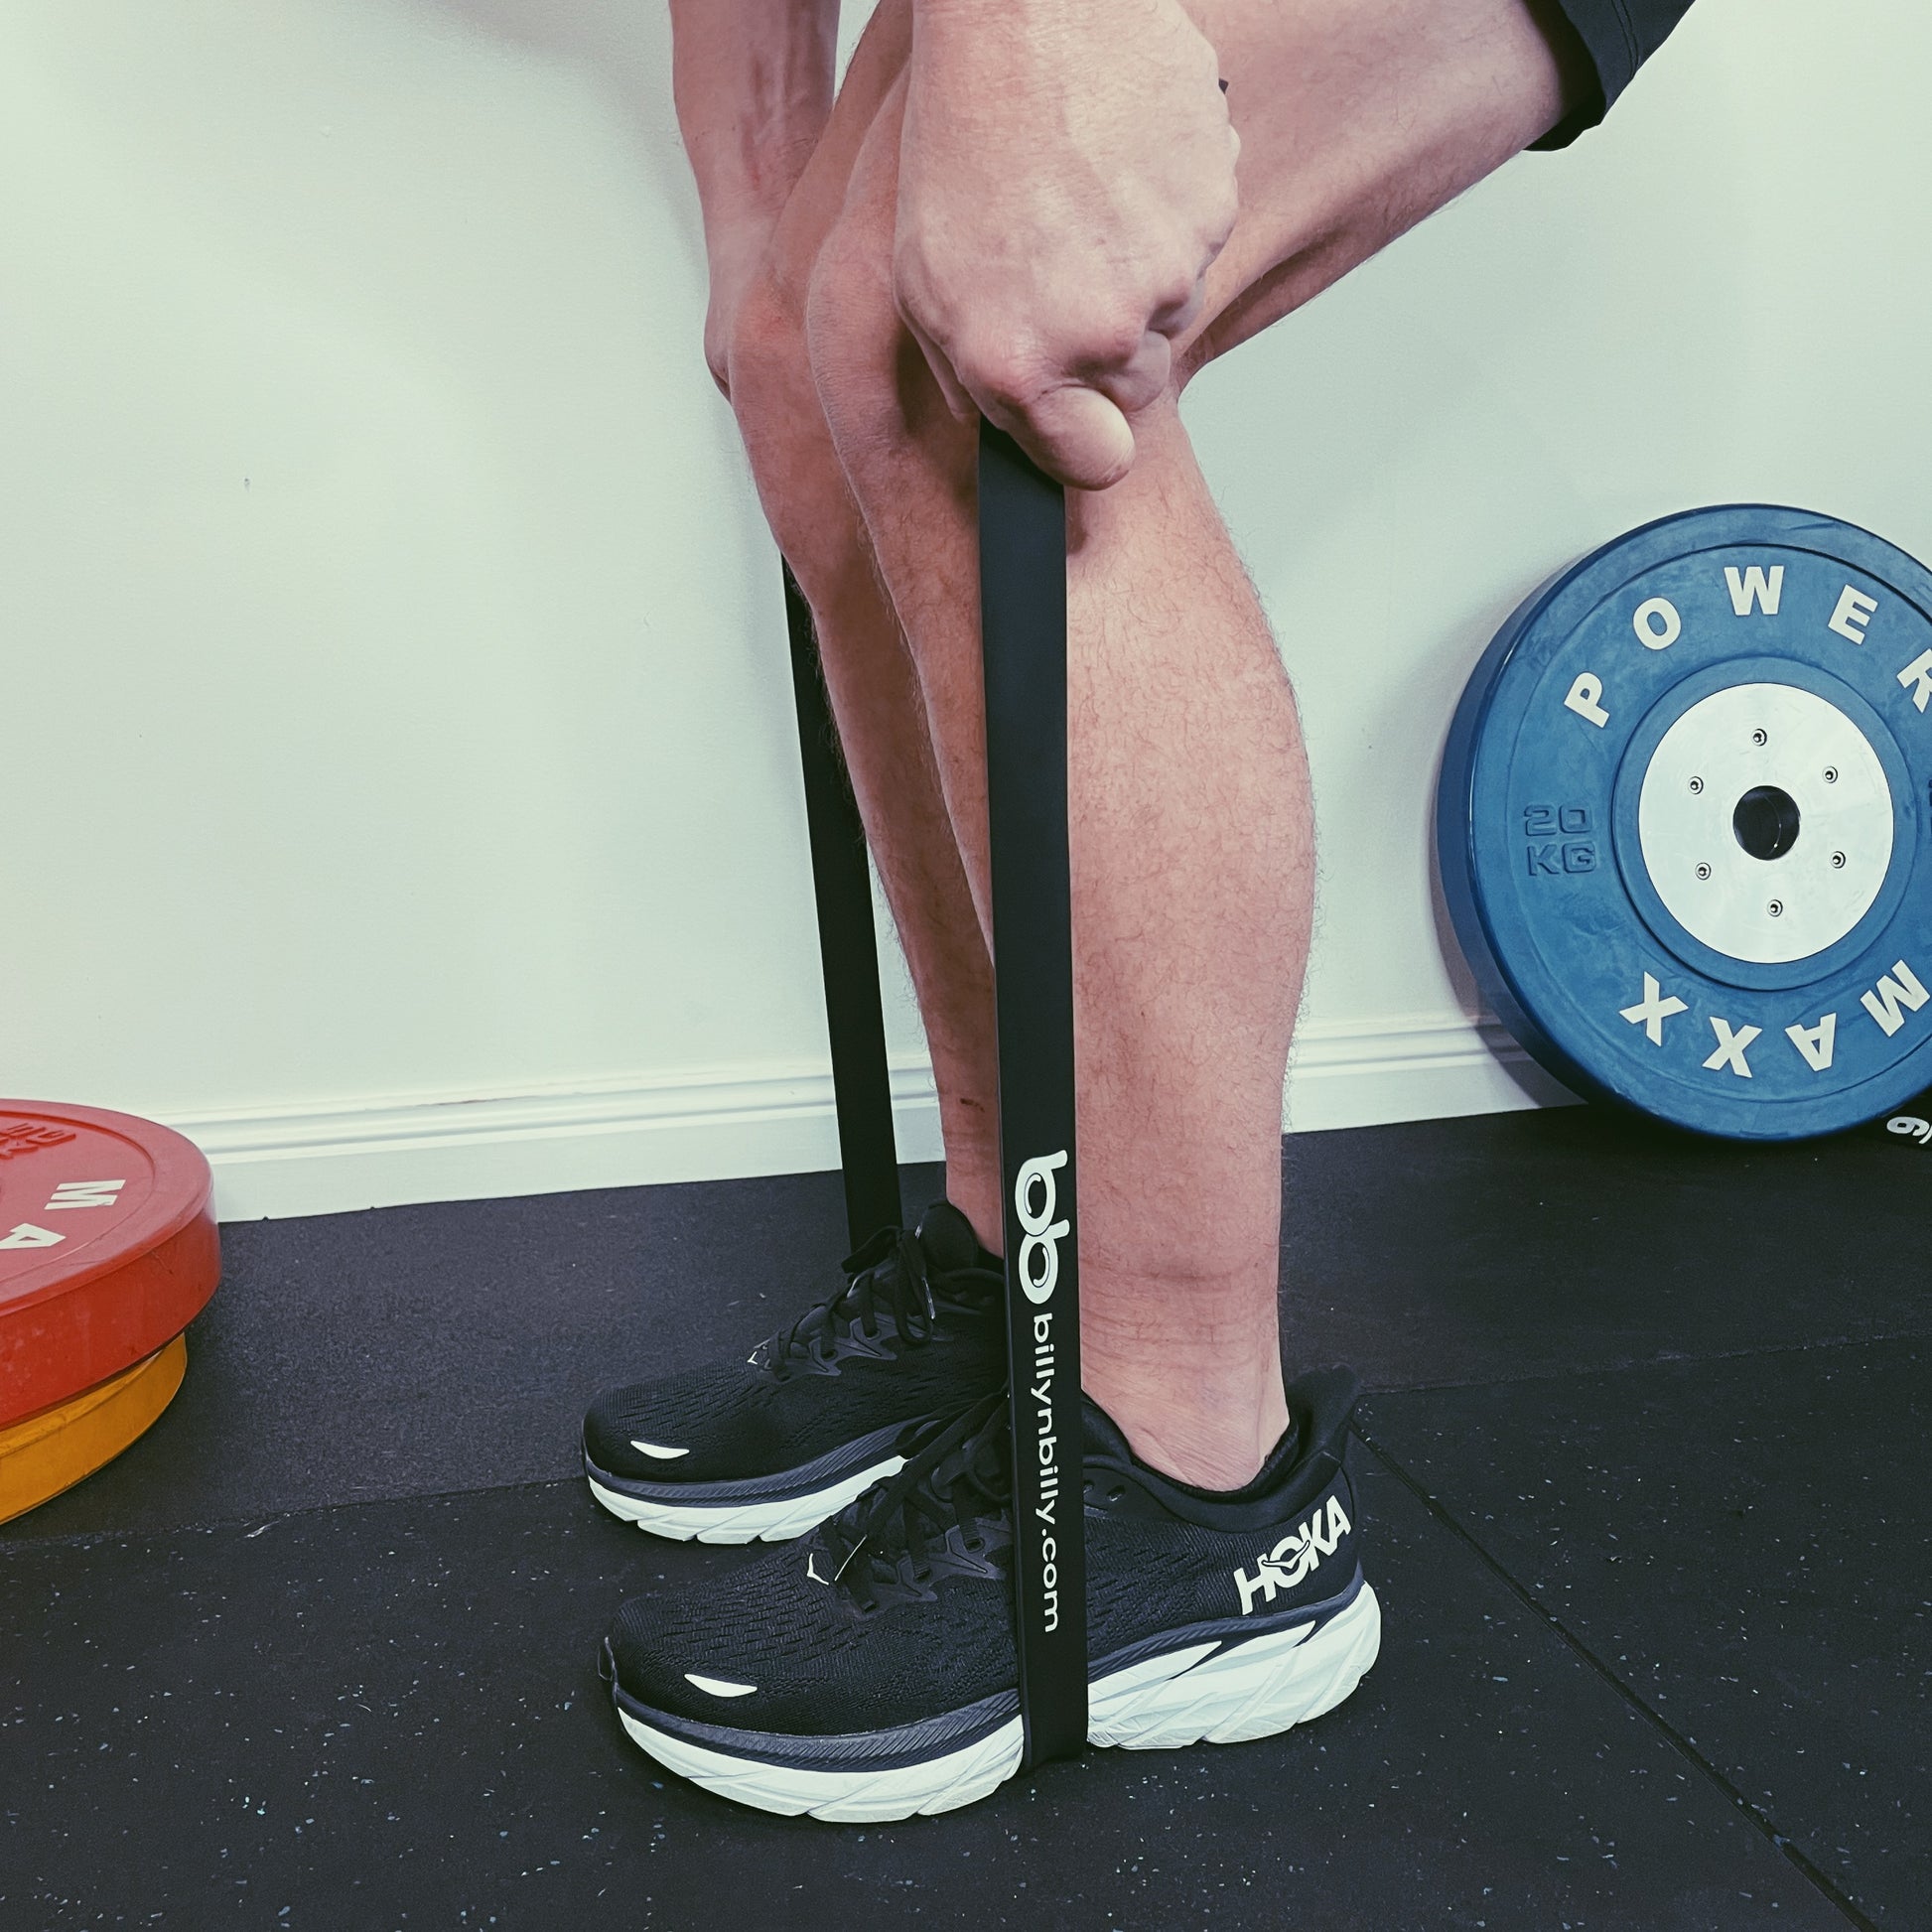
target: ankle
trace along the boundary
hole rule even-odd
[[[1002,1210],[1000,1177],[997,1168],[978,1167],[949,1158],[946,1164],[945,1199],[966,1217],[982,1247],[995,1256],[1001,1255],[1004,1248],[1004,1224]]]
[[[1291,1423],[1278,1358],[1258,1368],[1252,1362],[1176,1363],[1152,1375],[1089,1354],[1083,1362],[1083,1389],[1119,1427],[1136,1455],[1151,1467],[1196,1487],[1217,1491],[1241,1487],[1255,1476]]]

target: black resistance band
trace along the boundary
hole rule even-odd
[[[899,1226],[902,1218],[869,863],[864,829],[842,759],[836,725],[830,712],[811,613],[787,565],[783,580],[821,955],[850,1244],[856,1253],[878,1229]]]
[[[1074,1057],[1067,802],[1065,495],[1004,433],[982,423],[979,459],[979,534],[1009,1345],[1014,1452],[1014,1552],[1021,1700],[1028,1765],[1078,1752],[1086,1742],[1087,1700],[1082,1444],[1078,1311]]]
[[[1017,1635],[1026,1765],[1077,1753],[1087,1741],[1087,1686],[1068,827],[1064,493],[1004,433],[982,424],[979,479],[982,636],[985,680],[1014,1483]],[[785,587],[848,1212],[855,1249],[878,1227],[899,1222],[899,1200],[866,845],[825,697],[810,614],[787,568]]]

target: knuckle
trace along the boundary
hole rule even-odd
[[[1077,364],[1117,370],[1131,363],[1141,352],[1148,334],[1147,317],[1138,307],[1116,306],[1110,310],[1096,315],[1081,346],[1083,352],[1076,358]]]
[[[1123,362],[1130,361],[1142,353],[1150,333],[1147,308],[1144,304],[1116,317],[1107,338],[1109,345],[1117,359]]]
[[[951,346],[951,360],[962,382],[973,393],[1011,409],[1025,410],[1038,390],[1037,372],[1032,359],[1010,338],[976,339],[968,337]]]
[[[1152,314],[1157,318],[1168,318],[1190,310],[1199,302],[1205,266],[1213,251],[1196,247],[1170,260],[1162,278],[1155,288]]]
[[[1158,318],[1171,317],[1188,309],[1197,301],[1200,287],[1200,276],[1190,267],[1185,273],[1173,273],[1157,289],[1153,313]]]
[[[1198,317],[1204,305],[1200,284],[1196,285],[1157,312],[1150,331],[1150,345],[1158,345],[1160,353],[1171,354],[1174,340],[1186,332]]]
[[[1038,386],[1030,377],[1028,372],[1009,362],[1000,363],[961,371],[961,379],[969,393],[1001,410],[1023,415],[1029,414],[1037,398]]]
[[[1239,183],[1234,170],[1231,166],[1223,179],[1217,201],[1217,210],[1218,224],[1223,234],[1232,229],[1239,215],[1240,206]]]
[[[1186,239],[1191,257],[1189,268],[1197,276],[1225,243],[1237,220],[1240,205],[1238,180],[1232,166],[1216,171],[1211,184],[1205,184],[1189,208]]]

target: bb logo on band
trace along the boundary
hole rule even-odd
[[[1048,1301],[1056,1288],[1059,1267],[1058,1242],[1070,1232],[1070,1223],[1054,1218],[1057,1208],[1056,1171],[1065,1166],[1068,1156],[1064,1150],[1052,1155],[1031,1158],[1021,1166],[1015,1188],[1015,1206],[1025,1237],[1018,1255],[1018,1274],[1027,1299],[1036,1307]],[[1035,1209],[1032,1203],[1036,1192],[1040,1204]]]

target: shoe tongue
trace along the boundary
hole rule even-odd
[[[927,1208],[916,1225],[915,1235],[931,1266],[937,1272],[948,1273],[973,1267],[980,1262],[981,1250],[975,1231],[966,1216],[948,1201],[940,1200]]]

